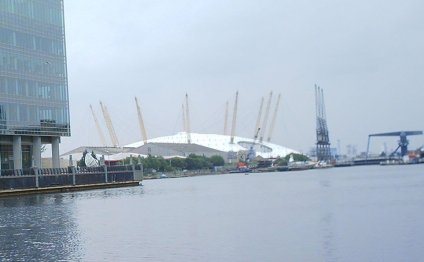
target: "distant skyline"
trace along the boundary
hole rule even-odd
[[[252,138],[261,98],[273,90],[275,99],[280,92],[282,97],[272,142],[307,153],[315,144],[315,113],[314,84],[324,88],[330,138],[333,148],[338,146],[338,139],[344,154],[348,144],[357,146],[358,151],[365,151],[368,134],[404,130],[424,130],[424,120],[422,109],[424,102],[424,59],[424,20],[422,13],[424,2],[416,0],[396,1],[283,1],[207,0],[155,1],[129,0],[123,1],[74,0],[65,2],[65,13],[71,117],[71,138],[62,138],[61,153],[85,145],[102,145],[88,106],[92,104],[109,142],[99,104],[100,100],[108,107],[120,144],[125,145],[141,140],[134,97],[139,98],[149,138],[174,134],[182,130],[182,115],[181,108],[185,94],[190,97],[191,132],[223,134],[225,105],[228,100],[231,113],[235,94],[239,90],[237,135]],[[380,151],[386,141],[388,149],[396,148],[398,138],[373,140],[372,147],[373,152]],[[412,149],[424,144],[424,137],[410,137]]]

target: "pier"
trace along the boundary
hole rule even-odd
[[[67,167],[69,168],[38,168],[11,170],[4,170],[0,171],[0,196],[6,196],[32,194],[39,193],[67,192],[93,189],[132,186],[138,185],[143,179],[143,169],[142,165],[129,165],[125,166],[105,166],[85,168]]]

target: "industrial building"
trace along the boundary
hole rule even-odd
[[[0,164],[1,169],[20,169],[35,166],[41,166],[41,153],[43,144],[51,144],[53,167],[59,167],[59,144],[62,136],[70,136],[70,125],[66,57],[63,0],[7,0],[1,0],[0,5]]]

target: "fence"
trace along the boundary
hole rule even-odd
[[[83,185],[133,181],[142,181],[143,177],[143,170],[142,165],[117,166],[86,167],[50,168],[37,168],[13,170],[0,170],[0,190],[13,189],[42,188],[43,187],[60,186]]]

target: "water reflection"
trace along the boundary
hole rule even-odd
[[[338,261],[337,256],[336,258],[335,233],[335,226],[333,222],[334,218],[333,219],[333,215],[331,212],[327,212],[322,216],[321,220],[322,236],[323,256],[325,259],[325,261]]]
[[[248,176],[240,174],[173,179],[148,180],[143,187],[112,189],[63,194],[26,197],[14,199],[0,199],[0,261],[201,261],[421,261],[424,254],[424,223],[424,178],[421,164],[414,167],[391,168],[367,167],[298,172],[252,174]]]
[[[80,250],[78,226],[75,221],[74,215],[72,211],[72,195],[66,195],[56,194],[54,195],[39,195],[4,199],[0,199],[0,261],[76,261]]]
[[[332,182],[326,173],[322,174],[318,174],[319,176],[318,180],[319,184],[319,191],[321,196],[319,206],[321,215],[319,228],[322,229],[320,233],[322,238],[321,242],[322,248],[323,257],[325,258],[325,261],[339,261],[336,257],[335,235],[334,214],[331,210],[333,205],[332,192]]]

